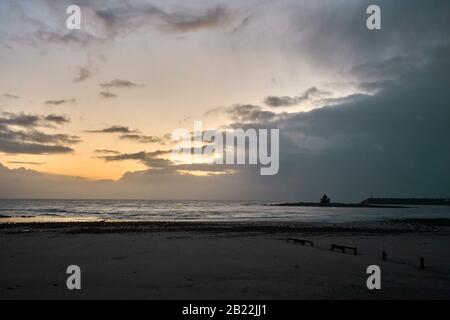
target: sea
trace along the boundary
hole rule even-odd
[[[163,221],[173,222],[179,221],[222,222],[316,222],[337,223],[361,221],[380,221],[392,219],[421,218],[450,218],[450,206],[413,206],[406,208],[344,208],[267,206],[271,202],[259,201],[243,201],[157,200],[71,200],[39,199],[0,199],[0,217],[61,217],[76,220]]]

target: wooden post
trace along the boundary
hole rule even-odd
[[[424,258],[425,257],[420,257],[420,267],[421,269],[425,269]]]
[[[387,257],[387,254],[384,250],[382,253],[382,260],[385,261],[386,261]]]

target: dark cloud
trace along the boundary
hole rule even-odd
[[[100,86],[108,89],[111,88],[125,88],[136,87],[143,86],[132,82],[128,80],[119,79],[115,79],[113,80],[105,83],[101,83]]]
[[[96,11],[97,18],[101,20],[106,27],[107,31],[110,35],[116,35],[130,32],[152,24],[161,30],[172,32],[192,32],[201,29],[209,29],[219,27],[225,25],[230,17],[228,12],[224,7],[220,6],[208,9],[201,13],[174,12],[170,13],[150,4],[140,6],[134,6],[118,7],[106,9],[100,9]]]
[[[140,143],[146,144],[147,143],[156,143],[165,144],[166,141],[164,137],[150,136],[140,134],[138,130],[133,130],[126,126],[115,125],[99,130],[89,130],[86,132],[93,133],[117,133],[121,134],[118,139],[125,140],[134,141]]]
[[[60,115],[51,114],[44,116],[31,114],[19,113],[12,113],[4,112],[0,118],[0,125],[12,125],[26,127],[46,127],[51,126],[54,124],[63,124],[71,122],[67,117]]]
[[[122,135],[121,134],[120,139],[125,140],[129,140],[141,143],[160,143],[164,144],[165,142],[163,138],[152,136],[148,136],[136,134],[125,134],[127,135]]]
[[[10,169],[0,164],[0,181],[3,181],[0,185],[0,194],[6,198],[15,198],[19,197],[30,198],[46,198],[50,195],[55,198],[80,198],[89,197],[89,194],[93,195],[99,192],[105,192],[105,197],[107,193],[112,192],[110,185],[111,181],[92,181],[78,177],[72,177],[60,175],[42,173],[37,171],[23,168],[15,169]]]
[[[282,107],[295,105],[299,103],[298,101],[297,103],[296,97],[282,96],[267,96],[264,101],[266,105],[273,107]]]
[[[26,141],[40,143],[52,143],[61,144],[59,143],[73,144],[77,143],[81,141],[79,137],[65,134],[47,134],[41,131],[33,129],[25,131],[17,130],[12,130],[6,127],[0,127],[0,136],[4,141],[8,140],[13,141]]]
[[[138,160],[142,161],[147,157],[147,153],[143,151],[142,152],[132,153],[127,153],[115,155],[111,155],[99,156],[99,158],[104,160],[107,161],[114,161],[133,160]]]
[[[234,15],[229,12],[224,6],[217,6],[204,9],[188,8],[170,10],[148,3],[127,2],[114,5],[106,5],[100,2],[92,0],[87,0],[80,3],[83,14],[83,24],[92,28],[70,31],[52,24],[45,20],[32,17],[26,12],[22,12],[23,19],[33,28],[32,36],[26,35],[15,36],[24,42],[33,45],[38,42],[63,44],[64,45],[75,44],[85,46],[110,41],[137,31],[145,31],[152,29],[170,33],[187,33],[202,30],[211,30],[225,27],[234,19]],[[59,4],[49,4],[46,9],[50,12],[54,11],[56,16],[70,4],[62,0]]]
[[[6,140],[0,137],[0,151],[2,152],[14,154],[52,154],[67,153],[75,151],[72,148],[60,145],[50,145],[35,143],[25,143],[23,142]]]
[[[232,120],[238,121],[249,122],[263,122],[273,120],[276,116],[276,114],[270,111],[264,111],[260,106],[248,104],[239,104],[225,109],[225,112],[230,115]]]
[[[13,99],[19,99],[19,96],[13,94],[7,93],[3,93],[5,94],[0,95],[6,98]]]
[[[41,117],[36,115],[27,114],[1,113],[6,117],[0,117],[0,124],[13,125],[27,127],[38,126],[40,122],[42,119]]]
[[[145,151],[134,153],[128,153],[116,155],[111,155],[101,156],[97,157],[106,161],[115,161],[134,160],[138,161],[149,167],[161,169],[170,166],[171,162],[170,160],[159,158],[157,157],[159,156],[170,153],[170,151],[162,150],[151,152],[143,152]]]
[[[265,122],[272,121],[284,115],[284,113],[275,113],[271,111],[264,110],[261,106],[250,104],[236,104],[229,107],[220,107],[211,109],[205,112],[205,115],[208,116],[214,115],[220,113],[224,113],[228,115],[233,121],[240,122]]]
[[[77,136],[62,134],[48,134],[36,129],[40,127],[53,127],[54,123],[58,125],[68,123],[70,120],[63,116],[51,114],[45,116],[39,115],[6,113],[2,113],[2,117],[0,117],[0,151],[7,153],[38,154],[65,153],[74,151],[73,149],[65,145],[80,143],[81,139]],[[26,130],[14,130],[10,126],[23,127]]]
[[[191,32],[196,31],[200,29],[209,29],[218,27],[223,26],[228,23],[229,19],[229,15],[227,10],[223,6],[219,6],[207,10],[202,14],[194,16],[183,15],[179,14],[175,15],[168,15],[164,14],[161,16],[166,25],[163,27],[165,30],[177,32]]]
[[[43,165],[47,163],[43,162],[35,162],[19,161],[8,161],[8,163],[15,164],[32,165]]]
[[[288,46],[302,58],[304,62],[313,64],[316,68],[316,72],[335,70],[340,73],[351,69],[356,65],[376,62],[406,54],[411,55],[419,48],[428,47],[450,43],[448,35],[450,2],[443,0],[436,0],[431,4],[420,0],[400,1],[378,0],[377,1],[363,0],[356,2],[324,1],[318,2],[313,6],[306,6],[303,1],[299,1],[290,6],[289,23],[290,33],[285,37],[279,39],[282,44]],[[366,29],[366,8],[373,3],[379,5],[382,11],[381,30],[374,31]]]
[[[86,80],[92,76],[92,71],[87,67],[78,67],[77,72],[77,74],[74,79],[74,82],[77,83],[81,82]]]
[[[69,103],[73,103],[77,100],[75,99],[62,99],[58,100],[48,100],[43,103],[49,105],[53,105],[55,106]]]
[[[102,96],[104,98],[113,98],[117,97],[117,95],[111,92],[107,92],[103,91],[98,93],[101,95],[99,96]]]
[[[97,149],[93,152],[100,154],[120,154],[120,152],[115,150],[105,149]]]
[[[114,125],[103,129],[97,130],[88,130],[85,132],[94,133],[121,133],[125,134],[138,132],[135,130],[130,130],[129,127],[117,125]]]
[[[60,115],[50,114],[44,117],[45,121],[46,121],[58,124],[62,124],[69,123],[70,121],[67,117]]]
[[[286,96],[270,96],[266,97],[264,101],[267,106],[274,107],[287,107],[297,105],[302,103],[306,101],[310,101],[313,99],[321,98],[330,94],[329,92],[323,90],[319,90],[319,89],[315,87],[311,87],[305,91],[305,92],[298,96],[292,96],[294,97]]]

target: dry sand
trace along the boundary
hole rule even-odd
[[[0,224],[0,299],[104,299],[108,298],[137,299],[450,299],[450,232],[433,224],[421,223],[424,228],[369,229],[352,226],[328,226],[306,225],[291,227],[276,225],[228,225],[162,224],[117,224],[110,228],[108,224],[97,225],[88,223],[60,224]],[[66,287],[66,267],[72,264],[80,265],[82,272],[82,290],[69,291]],[[366,286],[366,267],[372,264],[380,265],[382,273],[382,289],[369,291]],[[331,243],[358,246],[358,256],[329,251]],[[286,243],[287,236],[314,240],[314,248]],[[419,267],[419,256],[424,256],[427,268],[422,271]],[[388,262],[381,261],[381,253],[384,249],[388,254]]]

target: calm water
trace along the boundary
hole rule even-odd
[[[166,201],[144,200],[0,200],[0,215],[13,217],[22,216],[60,216],[64,217],[125,220],[158,221],[276,221],[337,222],[360,221],[411,218],[450,218],[450,207],[427,206],[421,207],[395,209],[355,208],[268,207],[261,202],[205,201]]]

